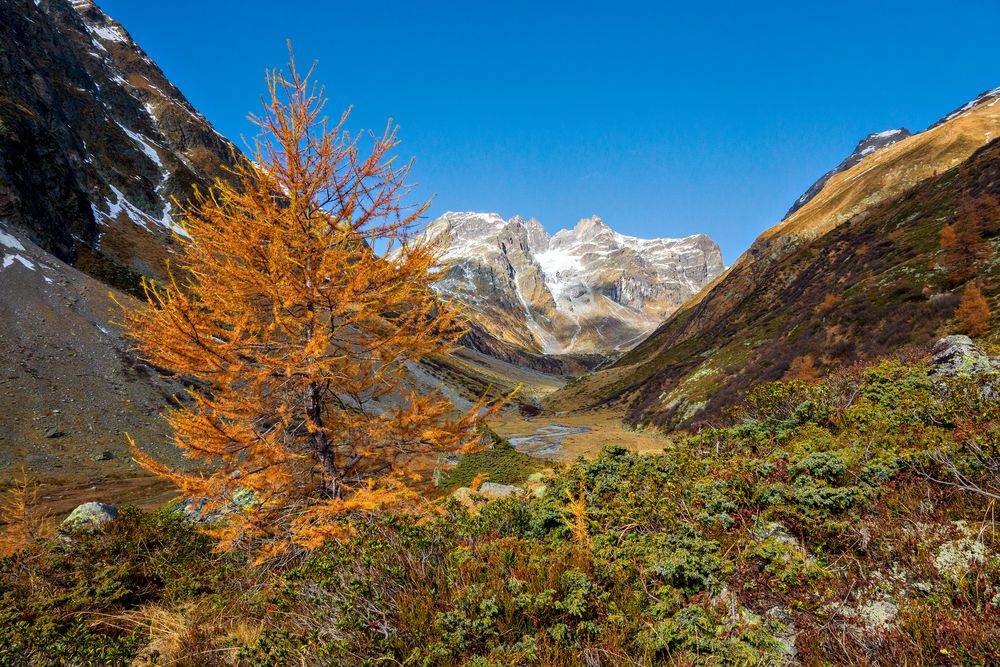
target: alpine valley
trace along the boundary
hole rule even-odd
[[[90,0],[0,0],[0,494],[0,596],[0,665],[817,665],[1000,665],[1000,543],[993,511],[1000,489],[1000,242],[1000,87],[944,104],[940,120],[917,132],[902,127],[869,133],[839,162],[801,176],[808,187],[740,256],[728,267],[717,243],[703,233],[674,239],[684,220],[639,220],[655,239],[623,235],[633,222],[610,210],[579,220],[543,220],[500,212],[448,212],[427,220],[384,255],[348,226],[336,243],[320,233],[317,246],[351,251],[304,282],[310,290],[352,285],[361,272],[335,284],[330,267],[353,272],[358,256],[398,271],[414,248],[435,245],[438,257],[424,255],[421,308],[372,306],[380,337],[409,317],[425,336],[445,303],[459,304],[464,316],[452,347],[398,364],[400,386],[328,399],[351,418],[345,439],[400,453],[354,424],[396,413],[408,438],[423,445],[460,423],[469,448],[415,453],[426,468],[378,488],[375,478],[398,459],[331,485],[302,511],[350,505],[343,526],[259,558],[217,540],[221,527],[255,522],[274,507],[247,490],[237,454],[225,493],[178,494],[177,475],[137,463],[145,452],[175,471],[207,473],[163,417],[221,388],[147,363],[124,332],[120,305],[134,308],[172,277],[172,261],[199,236],[178,215],[195,193],[237,192],[244,155],[199,112],[121,25]],[[311,404],[245,420],[254,452],[280,427],[291,440],[325,432],[318,389]],[[268,183],[261,198],[271,207],[253,223],[296,213],[294,191]],[[447,400],[421,403],[446,426],[405,430],[427,415],[392,410],[436,390]],[[261,372],[260,393],[286,386],[308,363]],[[266,463],[285,470],[330,452],[319,447]],[[329,330],[365,331],[345,297],[347,316],[328,318]],[[310,327],[307,344],[356,360],[358,347],[317,344]],[[344,221],[319,204],[307,218],[332,228]],[[379,492],[407,502],[399,512],[383,511]],[[229,345],[235,326],[198,340]],[[314,319],[313,304],[292,303],[285,310]],[[306,488],[308,475],[282,473],[281,482]],[[379,378],[391,363],[380,358],[365,375]],[[484,396],[502,403],[493,413],[475,402]]]

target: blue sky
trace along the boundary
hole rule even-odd
[[[707,233],[720,243],[729,264],[764,230],[778,221],[793,200],[815,179],[846,156],[863,135],[903,125],[916,132],[984,90],[1000,85],[1000,60],[995,49],[1000,3],[991,1],[913,2],[519,2],[265,2],[254,0],[171,1],[97,0],[101,7],[121,23],[218,130],[236,141],[253,130],[244,118],[259,107],[265,69],[286,63],[285,39],[292,39],[299,62],[319,61],[317,76],[327,87],[332,109],[355,105],[350,128],[381,128],[390,116],[400,125],[401,157],[415,157],[416,198],[436,195],[431,215],[448,210],[478,210],[537,217],[551,232],[595,213],[623,233],[646,237]]]

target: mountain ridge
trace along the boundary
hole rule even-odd
[[[926,344],[947,330],[960,296],[940,260],[939,233],[945,224],[958,224],[972,215],[988,221],[983,231],[995,258],[1000,220],[992,205],[1000,195],[1000,144],[990,136],[1000,133],[999,88],[964,105],[930,129],[874,151],[844,171],[833,175],[820,193],[789,218],[763,233],[742,257],[673,314],[645,340],[611,366],[579,379],[547,398],[547,407],[556,411],[585,409],[615,401],[633,424],[653,424],[666,429],[691,426],[718,418],[754,383],[786,377],[790,373],[823,373],[823,369],[873,358],[909,344]],[[987,299],[996,302],[996,260],[977,264],[976,273]]]
[[[429,224],[425,236],[444,242],[443,260],[452,264],[439,286],[440,293],[461,298],[469,306],[472,317],[505,339],[532,351],[548,354],[621,352],[649,332],[668,314],[724,268],[718,245],[702,233],[683,238],[641,239],[616,233],[598,216],[582,219],[573,226],[550,235],[537,220],[514,216],[506,220],[497,213],[447,212]]]
[[[25,231],[33,242],[66,262],[119,287],[134,286],[139,274],[162,278],[174,236],[185,232],[172,221],[174,197],[185,202],[195,185],[206,190],[216,177],[225,177],[236,150],[185,98],[123,28],[89,0],[9,0],[0,7],[0,136],[0,218]]]

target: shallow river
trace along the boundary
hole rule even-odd
[[[551,460],[560,460],[563,439],[568,436],[589,432],[592,429],[585,427],[573,427],[553,423],[542,426],[536,430],[533,434],[508,437],[509,442],[517,450],[539,458]]]

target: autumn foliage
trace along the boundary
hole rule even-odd
[[[349,111],[331,126],[323,116],[323,92],[296,70],[294,60],[286,71],[269,72],[263,115],[250,117],[262,130],[250,158],[240,160],[230,181],[219,181],[213,193],[197,193],[181,220],[185,231],[178,266],[167,285],[147,285],[148,304],[124,310],[123,322],[149,364],[187,380],[191,400],[166,414],[177,446],[205,465],[203,474],[184,474],[153,459],[133,444],[134,455],[146,468],[177,483],[188,497],[209,498],[208,510],[224,505],[237,492],[252,499],[239,518],[216,530],[223,548],[250,545],[265,559],[295,544],[309,548],[344,533],[344,517],[356,512],[409,506],[418,499],[414,487],[440,453],[472,446],[476,424],[494,407],[483,400],[461,415],[440,391],[418,391],[411,386],[411,366],[429,355],[452,351],[464,327],[457,304],[439,302],[430,286],[441,277],[440,248],[419,238],[418,220],[427,206],[405,207],[408,166],[399,167],[390,153],[398,142],[392,125],[381,134],[353,137],[343,130]]]
[[[29,477],[23,467],[20,476],[14,480],[12,485],[0,498],[0,516],[4,517],[6,524],[0,531],[0,556],[11,554],[54,532],[54,522],[50,513],[40,504],[38,495],[39,483]]]
[[[964,282],[977,274],[979,264],[993,255],[992,245],[983,237],[987,231],[991,231],[998,212],[995,200],[987,198],[966,202],[961,208],[954,223],[944,225],[940,231],[939,244],[942,251],[942,259],[950,279],[956,283]]]
[[[820,379],[822,375],[821,371],[815,365],[815,360],[811,354],[807,354],[793,359],[787,372],[787,377],[792,380],[813,381]]]
[[[990,325],[991,313],[988,303],[977,284],[971,282],[966,285],[960,302],[956,310],[955,315],[963,332],[973,336],[978,336],[988,332]]]

